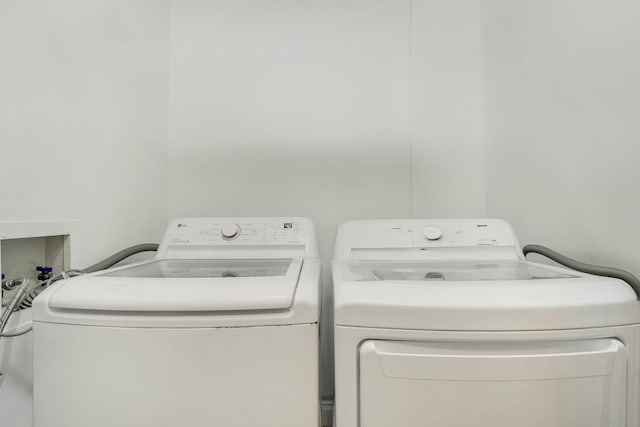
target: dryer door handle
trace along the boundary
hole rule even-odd
[[[618,362],[624,364],[626,357],[626,349],[620,341],[613,339],[549,343],[509,343],[468,343],[460,344],[369,341],[361,347],[361,352],[375,353],[385,376],[391,378],[458,381],[510,381],[578,378],[611,375]]]

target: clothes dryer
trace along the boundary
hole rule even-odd
[[[338,229],[333,266],[335,337],[336,427],[538,427],[638,427],[640,306],[633,288],[621,280],[604,278],[526,261],[510,225],[500,220],[395,220],[346,222]]]
[[[319,426],[318,333],[320,263],[314,224],[305,218],[184,218],[170,224],[155,258],[148,261],[57,282],[39,296],[33,306],[34,332],[34,427],[98,427],[129,426],[134,427],[286,426],[290,427]]]

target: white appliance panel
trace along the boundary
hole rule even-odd
[[[39,427],[167,427],[254,426],[258,425],[286,427],[318,426],[318,324],[241,328],[195,328],[183,329],[94,327],[51,324],[40,324],[35,331],[34,374],[37,381],[36,389],[35,424]]]
[[[531,427],[544,425],[550,427],[625,427],[626,362],[627,354],[625,346],[616,339],[596,340],[532,343],[452,343],[367,340],[360,346],[359,357],[360,381],[359,385],[360,427],[387,427],[393,425],[408,427],[428,426],[449,427]]]
[[[334,290],[336,413],[336,427],[538,427],[640,427],[638,344],[640,309],[635,291],[621,280],[584,274],[571,270],[526,262],[515,234],[506,221],[487,219],[395,219],[346,222],[339,227],[332,270]]]
[[[56,282],[39,295],[33,304],[34,335],[34,427],[166,427],[183,426],[196,427],[225,426],[250,427],[261,425],[289,427],[318,426],[320,413],[318,362],[318,302],[321,265],[313,223],[306,218],[184,218],[171,222],[154,260]]]
[[[188,258],[195,259],[230,258],[264,258],[303,257],[319,257],[315,226],[309,219],[296,217],[282,217],[280,218],[180,218],[170,223],[158,250],[157,257],[165,259]]]
[[[423,259],[451,260],[456,259],[524,259],[512,227],[507,222],[497,219],[432,219],[428,220],[412,219],[402,219],[400,220],[370,220],[352,221],[341,224],[336,240],[334,260],[356,260]],[[434,230],[439,231],[433,235]]]

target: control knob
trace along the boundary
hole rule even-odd
[[[241,230],[239,226],[236,224],[231,223],[233,224],[225,224],[221,229],[221,234],[223,238],[227,240],[231,240],[239,236]]]
[[[423,234],[424,236],[427,240],[434,241],[438,240],[442,237],[443,233],[442,229],[436,226],[430,225],[429,226],[425,226],[423,229]]]

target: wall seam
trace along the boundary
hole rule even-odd
[[[408,152],[409,156],[409,213],[410,217],[415,217],[414,204],[414,196],[415,192],[414,186],[413,143],[414,145],[413,136],[413,54],[413,0],[409,0],[409,14],[408,18],[409,38],[408,42],[409,54],[409,71],[408,75],[409,79],[408,85],[409,95],[409,127],[408,132],[409,148]]]
[[[482,158],[481,166],[482,168],[483,185],[482,192],[483,196],[482,201],[482,210],[484,217],[488,217],[488,202],[489,198],[488,191],[488,169],[487,165],[488,153],[488,141],[486,129],[487,127],[486,113],[487,109],[486,96],[487,89],[486,78],[487,73],[486,66],[486,37],[485,30],[486,26],[485,22],[486,18],[486,3],[481,1],[480,6],[479,39],[480,37],[480,71],[481,75],[480,82],[480,131],[479,133]]]
[[[170,217],[172,196],[171,183],[171,148],[172,111],[172,34],[173,0],[168,0],[167,50],[167,115],[166,138],[166,166],[167,170],[166,187],[166,200],[165,215],[168,223],[173,219]]]

